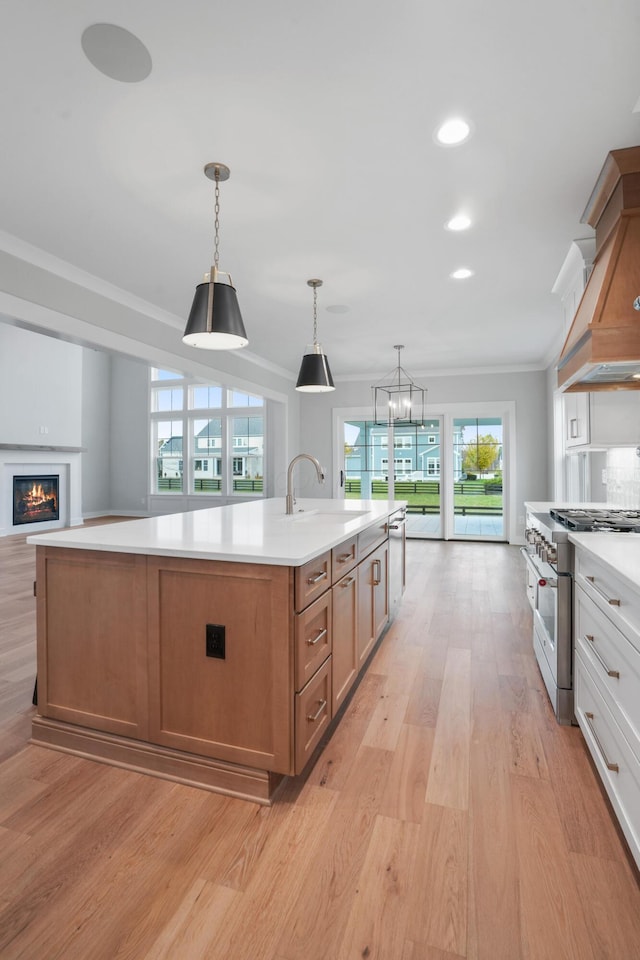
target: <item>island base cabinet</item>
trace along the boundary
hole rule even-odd
[[[293,704],[291,694],[292,669],[291,578],[287,567],[164,558],[148,558],[150,705],[150,735],[154,743],[285,774],[292,773],[291,738]],[[224,650],[221,657],[208,655],[207,630],[224,628]]]
[[[332,589],[333,628],[332,667],[332,713],[334,717],[347,696],[357,677],[359,668],[357,642],[357,619],[358,585],[357,572],[354,571],[341,579]]]
[[[295,773],[301,773],[321,739],[332,718],[331,673],[332,660],[330,655],[314,676],[295,697]]]
[[[354,688],[369,653],[388,621],[388,547],[385,522],[349,539],[300,567],[45,546],[37,546],[38,712],[32,723],[32,742],[122,767],[269,804],[286,776],[302,773]]]
[[[384,543],[361,563],[358,568],[358,664],[361,668],[388,623],[389,615],[388,590],[388,543]]]
[[[575,658],[575,707],[576,717],[637,866],[640,868],[640,758],[634,753],[622,732],[589,670],[586,662],[578,651]]]
[[[130,737],[146,738],[148,733],[147,622],[146,591],[146,558],[127,554],[78,551],[39,547],[37,552],[38,708],[42,716]]]

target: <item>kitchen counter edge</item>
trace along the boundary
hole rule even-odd
[[[406,501],[301,499],[296,502],[296,512],[309,515],[303,519],[286,518],[284,498],[273,498],[93,526],[81,526],[34,534],[27,537],[27,543],[38,546],[86,550],[274,565],[299,566],[381,521],[406,506]],[[342,514],[357,513],[352,519],[342,519]],[[314,511],[319,511],[318,519],[314,519]],[[326,511],[334,511],[329,518]]]

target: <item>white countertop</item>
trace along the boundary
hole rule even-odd
[[[569,541],[579,548],[583,549],[599,560],[609,565],[620,578],[627,581],[630,586],[635,589],[640,589],[640,534],[630,533],[597,533],[593,532],[579,533],[569,533]]]
[[[365,529],[405,505],[407,501],[306,499],[296,500],[294,516],[286,516],[284,497],[243,503],[200,510],[89,527],[82,526],[33,535],[27,538],[27,543],[53,547],[244,562],[298,566]]]

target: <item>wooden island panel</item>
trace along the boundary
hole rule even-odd
[[[157,744],[284,774],[293,773],[292,716],[293,650],[291,613],[293,598],[293,578],[289,567],[161,557],[148,557],[150,716],[150,739]],[[225,658],[221,659],[206,656],[206,624],[222,625],[225,629]]]
[[[126,736],[144,739],[148,734],[148,691],[146,667],[147,632],[146,611],[146,556],[51,548],[39,548],[37,564],[38,603],[38,712],[47,717]]]

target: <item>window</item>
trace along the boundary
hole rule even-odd
[[[204,383],[171,371],[151,367],[150,408],[151,436],[154,461],[153,478],[153,493],[206,494],[210,496],[254,495],[263,497],[265,431],[264,398],[221,385]]]
[[[426,472],[428,476],[440,476],[440,458],[428,457],[426,460]]]
[[[412,447],[412,436],[394,436],[394,449],[407,449]]]
[[[437,436],[434,434],[429,434],[427,437],[427,444],[431,445],[435,445],[438,443]]]
[[[156,451],[156,478],[158,490],[181,492],[183,487],[182,483],[183,467],[183,420],[154,420],[152,424],[153,443]]]
[[[411,459],[407,458],[394,458],[394,472],[396,476],[400,474],[407,474],[411,473],[413,468]],[[388,470],[388,458],[381,458],[381,467],[386,476]]]

